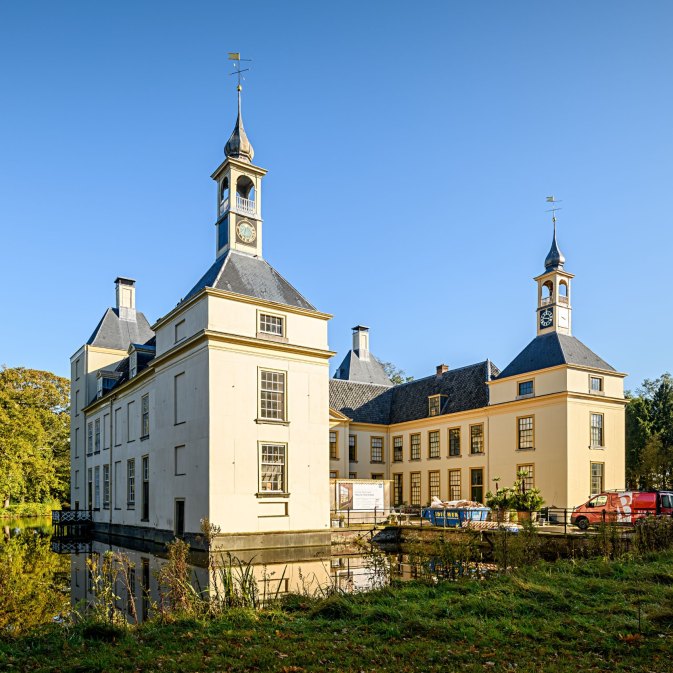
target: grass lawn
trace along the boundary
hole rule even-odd
[[[282,673],[306,671],[442,671],[564,671],[582,673],[588,671],[661,672],[673,670],[673,553],[668,552],[637,560],[546,563],[485,581],[445,582],[435,585],[418,582],[397,584],[372,593],[318,600],[297,596],[286,597],[282,606],[260,611],[236,609],[214,619],[182,619],[166,625],[155,622],[129,629],[113,642],[101,627],[43,627],[21,638],[0,640],[0,671],[176,671],[276,671]]]

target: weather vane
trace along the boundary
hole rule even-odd
[[[546,196],[546,202],[552,204],[552,208],[545,212],[552,212],[552,220],[554,228],[554,231],[556,231],[556,212],[562,208],[556,206],[556,204],[562,201],[556,200],[554,196]]]
[[[241,78],[242,73],[246,72],[250,70],[250,68],[241,68],[241,62],[251,62],[253,59],[242,59],[239,52],[228,52],[228,60],[234,61],[233,68],[234,66],[234,72],[230,73],[230,75],[237,75],[238,80],[237,89],[239,92],[241,89]]]

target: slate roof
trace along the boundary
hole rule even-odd
[[[606,371],[617,371],[575,337],[552,332],[547,334],[538,336],[529,343],[500,374],[498,378],[504,378],[564,364],[581,366]]]
[[[428,397],[437,394],[447,395],[439,415],[442,415],[488,406],[489,396],[487,381],[499,375],[499,369],[488,360],[475,364],[448,371],[439,376],[434,375],[410,382],[390,387],[333,379],[329,381],[330,393],[330,406],[357,422],[384,424],[394,424],[428,417]]]
[[[203,276],[188,293],[184,299],[192,297],[206,287],[210,287],[291,306],[312,310],[316,310],[314,306],[300,294],[297,290],[263,259],[235,251],[230,250],[216,260]]]
[[[350,350],[334,374],[334,378],[373,384],[385,386],[389,387],[393,385],[386,373],[380,361],[371,354],[367,360],[362,360],[356,351]]]
[[[329,389],[330,407],[336,409],[356,422],[383,424],[387,424],[390,415],[391,391],[390,386],[383,386],[332,378],[329,382]]]
[[[118,309],[109,307],[86,343],[93,346],[127,351],[131,343],[139,343],[144,344],[154,337],[154,333],[143,313],[135,312],[135,320],[120,319]]]

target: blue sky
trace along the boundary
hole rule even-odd
[[[214,260],[214,185],[208,176],[219,163],[235,118],[235,89],[226,52],[235,50],[255,60],[244,87],[244,119],[259,164],[270,170],[264,185],[264,256],[320,309],[335,315],[329,329],[335,367],[350,346],[350,326],[370,325],[372,352],[420,378],[442,361],[455,367],[490,358],[502,368],[535,336],[535,276],[541,272],[552,234],[544,196],[562,198],[558,239],[574,278],[573,333],[619,370],[629,372],[628,388],[671,368],[670,256],[673,245],[669,200],[673,174],[672,4],[668,2],[526,2],[520,1],[336,2],[7,2],[0,5],[0,229],[2,233],[0,363],[46,369],[67,375],[69,355],[84,342],[113,298],[116,275],[136,277],[138,306],[153,321],[170,310]]]

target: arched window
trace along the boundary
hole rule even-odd
[[[552,301],[553,293],[553,284],[551,280],[547,280],[542,286],[541,291],[541,297],[543,305]]]
[[[228,198],[229,194],[229,180],[226,176],[222,181],[220,185],[220,203],[224,202]]]
[[[567,298],[568,294],[568,286],[566,282],[567,281],[562,280],[559,285],[559,295]]]
[[[236,188],[237,196],[246,199],[250,201],[254,201],[255,197],[255,192],[253,180],[246,176],[242,176],[238,178]]]

